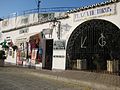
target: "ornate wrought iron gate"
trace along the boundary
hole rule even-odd
[[[85,22],[81,24],[77,27],[76,28],[71,35],[68,41],[67,48],[67,54],[66,52],[67,57],[66,60],[67,58],[66,68],[68,69],[72,69],[73,67],[73,62],[74,62],[78,59],[82,60],[82,59],[86,60],[86,69],[89,70],[97,70],[98,66],[97,68],[98,64],[102,70],[106,70],[107,68],[107,60],[111,60],[116,59],[116,60],[120,59],[120,30],[117,26],[110,22],[104,20],[98,19],[94,19]]]

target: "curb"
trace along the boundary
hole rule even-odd
[[[59,76],[53,75],[43,74],[34,72],[30,73],[26,72],[28,74],[29,74],[39,77],[47,78],[51,79],[65,82],[69,83],[76,84],[89,87],[91,89],[89,90],[120,90],[120,88],[118,87],[117,87],[110,85],[105,85],[93,82],[89,82],[81,80],[79,80],[71,79]],[[94,89],[92,89],[92,88],[93,88]]]
[[[63,76],[65,75],[60,76],[59,74],[50,75],[52,74],[41,72],[42,73],[38,72],[24,71],[25,74],[30,74],[35,76],[40,77],[51,79],[65,82],[72,84],[74,84],[87,87],[90,89],[84,89],[87,90],[120,90],[120,87],[119,86],[115,86],[110,84],[109,85],[104,83],[98,83],[100,82],[95,83],[94,81],[90,82],[92,81],[88,81],[79,79],[73,79],[66,77]],[[21,67],[24,68],[26,67]],[[20,66],[19,68],[21,68]],[[47,72],[46,70],[45,72]]]

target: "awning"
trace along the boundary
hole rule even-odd
[[[28,42],[31,36],[33,36],[40,33],[41,32],[35,32],[33,33],[25,33],[25,34],[20,36],[16,38],[16,40],[15,44],[18,45],[20,43],[24,42]]]

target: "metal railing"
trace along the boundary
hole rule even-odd
[[[57,12],[66,12],[73,9],[77,8],[79,7],[54,7],[50,8],[41,8],[39,9],[39,13],[49,13],[54,12],[52,13]],[[25,15],[36,13],[38,13],[38,9],[29,9],[31,10],[26,10],[22,12],[16,12],[9,15],[8,16],[0,17],[2,19],[6,19],[15,17]]]

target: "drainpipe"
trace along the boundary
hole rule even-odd
[[[58,35],[57,35],[59,40],[60,40],[61,34],[60,29],[61,31],[61,23],[62,22],[58,21]]]

